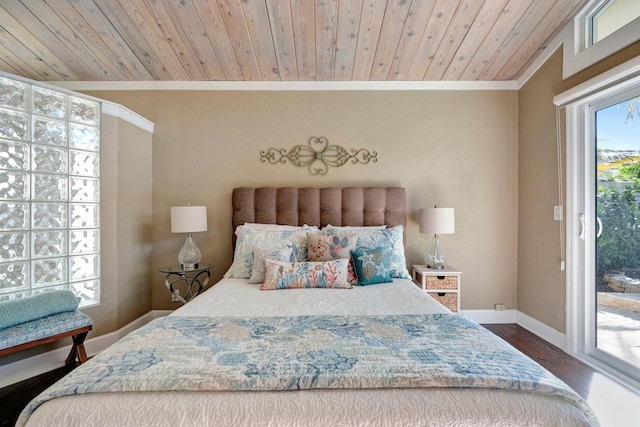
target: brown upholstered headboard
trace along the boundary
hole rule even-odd
[[[404,188],[392,187],[344,188],[295,188],[291,187],[277,188],[270,187],[254,188],[242,187],[233,189],[232,199],[233,211],[232,219],[233,229],[246,222],[291,225],[315,225],[321,227],[331,224],[337,226],[387,225],[389,227],[400,225],[406,226],[406,192]]]

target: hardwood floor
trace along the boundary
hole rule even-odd
[[[5,427],[14,426],[21,411],[31,400],[48,387],[66,375],[71,369],[65,366],[63,367],[0,389],[0,426]]]
[[[588,398],[589,389],[595,370],[565,353],[561,350],[538,337],[520,326],[513,324],[493,324],[484,326],[539,363],[565,382],[584,398]],[[64,367],[4,388],[0,390],[0,427],[14,426],[19,414],[32,398],[69,372],[68,368]]]
[[[560,349],[520,326],[515,324],[491,324],[483,326],[494,333],[531,358],[562,380],[584,399],[588,399],[593,376],[597,371],[589,366],[571,356]]]

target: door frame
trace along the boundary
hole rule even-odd
[[[640,57],[631,60],[569,90],[554,97],[554,104],[559,108],[565,108],[566,128],[565,140],[566,148],[566,197],[565,201],[566,227],[565,235],[566,243],[566,343],[567,351],[613,377],[635,388],[640,390],[640,380],[635,380],[618,366],[613,367],[598,360],[588,350],[595,341],[595,331],[588,332],[587,323],[595,324],[595,292],[589,293],[583,283],[595,283],[595,268],[585,269],[585,265],[595,267],[595,228],[587,225],[596,223],[595,212],[595,191],[593,197],[587,197],[583,184],[585,179],[595,184],[595,168],[586,169],[586,165],[595,165],[595,145],[591,151],[583,149],[582,141],[593,140],[588,138],[595,138],[594,122],[586,119],[591,110],[590,105],[636,86],[640,86]],[[579,237],[583,228],[580,213],[584,213],[584,240]],[[590,314],[586,312],[587,307],[594,307]]]

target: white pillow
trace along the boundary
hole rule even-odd
[[[304,229],[312,232],[318,230],[318,227],[314,226],[310,226],[305,224],[301,226],[284,225],[276,224],[249,223],[248,223],[244,223],[244,224],[237,227],[235,231],[237,237],[244,230],[274,231],[287,230],[293,230]]]
[[[348,232],[366,231],[371,230],[375,230],[386,229],[387,227],[386,225],[374,226],[334,226],[329,224],[323,227],[321,231],[325,234],[331,234],[331,230],[335,231]]]
[[[264,281],[265,265],[265,258],[283,262],[286,261],[291,261],[293,250],[290,248],[267,248],[260,246],[256,246],[254,249],[254,259],[252,272],[248,282],[252,284],[262,283]]]

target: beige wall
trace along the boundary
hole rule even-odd
[[[101,128],[101,304],[83,311],[93,319],[94,328],[88,338],[94,337],[117,330],[151,310],[150,258],[151,260],[152,182],[151,160],[152,152],[152,135],[145,131],[123,120],[103,114]]]
[[[562,50],[558,50],[551,57],[520,90],[518,94],[519,128],[518,214],[518,266],[517,307],[522,312],[561,332],[565,332],[565,306],[566,298],[565,273],[560,270],[560,223],[553,220],[553,206],[558,204],[558,186],[555,108],[552,97],[640,54],[640,43],[637,43],[567,80],[562,81]],[[563,140],[561,147],[563,160],[565,148]]]
[[[441,237],[451,264],[463,271],[462,309],[488,309],[497,301],[515,308],[517,228],[517,93],[513,91],[442,91],[310,92],[278,91],[247,92],[243,91],[96,91],[89,94],[121,104],[156,123],[153,138],[153,178],[152,263],[153,309],[175,308],[158,270],[161,266],[174,263],[185,236],[170,234],[169,207],[187,203],[208,205],[209,231],[194,235],[204,259],[217,265],[211,281],[218,281],[231,263],[231,190],[237,186],[351,186],[390,185],[406,187],[408,194],[409,225],[406,232],[408,263],[420,263],[431,236],[419,234],[416,222],[418,208],[435,205],[456,207],[456,234]],[[310,136],[327,136],[330,142],[348,148],[364,148],[377,151],[379,162],[366,165],[348,165],[330,169],[326,176],[313,176],[305,169],[286,164],[272,165],[259,162],[259,151],[273,147],[289,149],[296,144],[306,144]]]

